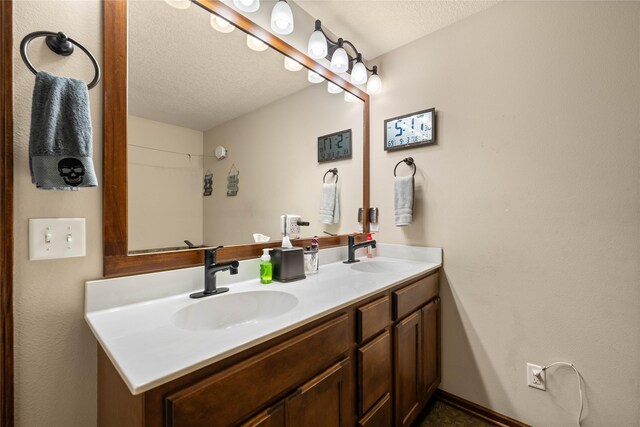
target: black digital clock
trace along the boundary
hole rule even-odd
[[[351,129],[349,129],[318,137],[318,163],[336,160],[351,158],[352,156],[352,134]]]

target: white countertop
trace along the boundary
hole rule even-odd
[[[442,249],[398,245],[378,244],[378,256],[372,259],[360,258],[362,263],[347,265],[338,260],[346,258],[346,247],[320,251],[321,266],[318,273],[297,282],[262,285],[258,278],[258,260],[241,261],[239,276],[231,276],[226,272],[218,273],[218,286],[228,286],[231,290],[224,294],[198,299],[190,299],[188,294],[203,289],[203,267],[86,282],[85,318],[97,339],[133,394],[139,394],[296,328],[390,287],[402,280],[428,272],[442,265]],[[179,309],[211,299],[244,292],[274,290],[293,294],[298,300],[297,305],[286,313],[274,318],[235,325],[224,329],[202,330],[181,329],[172,322],[172,317]],[[350,266],[382,261],[397,264],[393,272],[374,273],[355,270]]]

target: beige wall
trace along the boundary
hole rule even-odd
[[[102,62],[102,4],[97,1],[14,1],[15,155],[15,268],[14,291],[15,342],[15,425],[27,427],[83,427],[96,425],[96,341],[83,319],[85,280],[100,277],[102,272],[102,188],[82,188],[77,192],[39,191],[31,184],[28,166],[28,139],[30,123],[31,100],[34,78],[22,62],[18,50],[21,39],[30,32],[40,30],[64,31],[82,43]],[[86,257],[44,261],[28,261],[28,219],[40,217],[86,217]],[[93,78],[93,69],[89,60],[79,51],[66,58],[50,53],[41,38],[31,42],[30,56],[36,67],[60,75],[74,76],[88,81]],[[94,163],[102,186],[102,83],[89,92],[94,141]]]
[[[549,379],[549,391],[543,393],[523,386],[525,361],[544,363],[559,359],[573,360],[586,378],[587,425],[637,425],[640,369],[639,218],[639,46],[638,3],[507,3],[484,12],[387,55],[379,60],[386,90],[372,101],[372,202],[381,208],[381,241],[444,246],[446,279],[443,283],[444,389],[536,425],[573,425],[577,411],[577,392],[573,375],[562,370]],[[76,193],[37,191],[30,182],[27,163],[30,104],[33,78],[21,62],[16,46],[26,33],[44,29],[65,30],[100,56],[102,17],[100,2],[16,2],[15,6],[15,228],[16,426],[92,426],[96,419],[96,343],[83,319],[84,280],[101,276],[101,189],[82,189]],[[27,228],[29,217],[87,217],[87,257],[52,261],[28,261]],[[439,146],[389,154],[381,152],[383,119],[431,106],[438,108]],[[397,160],[411,153],[420,167],[418,182],[420,200],[414,225],[402,230],[392,227],[390,174]],[[81,54],[63,59],[40,48],[42,42],[34,42],[30,51],[34,62],[52,72],[91,79],[91,65]],[[90,92],[98,176],[102,176],[101,85]]]
[[[197,245],[202,244],[203,194],[203,170],[202,166],[203,132],[129,115],[127,125],[128,145],[128,216],[129,250],[146,249],[183,246],[185,238]],[[190,153],[192,157],[174,153]]]
[[[638,426],[640,418],[640,270],[640,165],[640,3],[506,2],[378,58],[385,91],[372,99],[372,205],[381,208],[381,241],[444,247],[443,314],[443,389],[534,425],[556,426],[577,425],[578,399],[575,376],[570,369],[558,369],[548,379],[547,393],[525,386],[525,362],[545,364],[558,360],[574,361],[586,382],[585,426]],[[430,107],[438,109],[438,145],[393,153],[382,152],[382,120]],[[410,154],[418,162],[416,218],[410,228],[393,227],[392,169],[396,162]]]
[[[205,243],[210,245],[253,242],[252,234],[256,232],[270,236],[274,240],[281,240],[279,220],[281,214],[300,214],[311,226],[302,228],[302,236],[324,235],[323,230],[333,233],[350,233],[358,230],[357,211],[362,205],[362,155],[363,103],[346,103],[341,95],[327,94],[326,83],[315,85],[205,132],[204,155],[213,155],[216,146],[223,145],[229,150],[227,159],[205,158],[205,169],[211,169],[214,175],[213,196],[204,199],[204,219]],[[319,210],[323,176],[327,170],[334,167],[338,168],[340,196],[340,224],[319,224]],[[317,160],[317,137],[352,128],[352,158],[319,164]],[[226,197],[227,176],[233,163],[240,172],[238,194],[234,197]],[[329,174],[326,182],[332,182]]]

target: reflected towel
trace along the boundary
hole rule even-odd
[[[92,132],[87,83],[79,80],[55,76],[45,72],[38,72],[33,92],[29,146],[29,160],[32,182],[40,189],[76,190],[80,187],[94,187],[98,185],[92,158]]]
[[[395,177],[394,184],[394,206],[395,226],[404,226],[408,225],[412,222],[413,212],[414,190],[414,180],[413,176],[403,176],[399,177]]]
[[[339,191],[336,183],[324,183],[322,189],[319,220],[322,224],[331,224],[339,222]]]

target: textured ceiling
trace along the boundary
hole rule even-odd
[[[284,69],[282,55],[271,49],[259,53],[246,48],[246,35],[238,30],[226,35],[216,31],[209,25],[210,13],[194,5],[184,11],[172,8],[163,1],[129,1],[129,43],[128,47],[129,87],[128,105],[130,114],[187,128],[204,131],[275,101],[309,86],[305,71],[291,72]],[[498,1],[384,0],[296,0],[296,4],[313,17],[320,19],[329,31],[353,42],[364,55],[369,60],[498,3]],[[261,9],[270,10],[273,3],[263,0]]]
[[[443,0],[321,0],[296,0],[297,4],[308,13],[318,19],[335,34],[354,43],[366,59],[370,60],[442,28],[499,3],[499,0],[491,1],[475,0],[471,1]]]
[[[258,53],[246,47],[246,35],[237,29],[229,34],[219,33],[209,25],[209,12],[194,6],[186,10],[177,10],[160,1],[131,1],[129,5],[128,84],[128,112],[133,115],[175,125],[203,131],[242,115],[309,86],[305,71],[291,72],[284,69],[282,55],[270,49]]]

